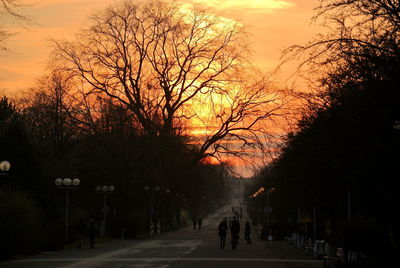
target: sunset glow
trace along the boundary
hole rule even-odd
[[[400,146],[400,0],[0,0],[0,266],[5,268],[112,267],[291,267],[398,267],[399,222],[395,216],[400,200],[398,192],[398,153]]]
[[[221,0],[194,0],[194,2],[204,4],[209,6],[218,10],[235,9],[249,9],[258,12],[270,12],[276,9],[283,9],[291,7],[294,4],[288,1],[274,0],[248,0],[250,1],[242,0],[231,0],[227,1]]]
[[[25,29],[11,22],[5,25],[15,34],[8,39],[7,44],[11,49],[11,53],[0,57],[0,92],[10,94],[19,94],[34,84],[35,80],[46,67],[48,56],[52,48],[49,39],[68,38],[86,23],[89,15],[115,2],[110,0],[45,0],[40,2],[34,1],[27,1],[34,5],[23,11],[34,18],[36,25],[32,25]],[[313,13],[313,8],[318,4],[318,0],[289,0],[285,1],[265,0],[242,1],[238,0],[225,1],[219,0],[208,1],[204,0],[188,0],[183,2],[191,4],[203,4],[215,9],[225,17],[231,20],[239,21],[245,25],[249,33],[253,49],[254,63],[263,68],[264,71],[268,71],[275,67],[279,61],[280,53],[284,46],[308,40],[316,30],[310,29],[310,19]],[[291,70],[282,73],[281,78],[285,78]]]
[[[36,3],[26,11],[35,19],[36,24],[31,25],[25,29],[16,24],[10,22],[6,24],[8,28],[18,33],[8,39],[7,45],[11,48],[11,52],[0,58],[0,93],[12,96],[21,96],[35,85],[36,81],[46,70],[50,53],[53,48],[50,40],[70,39],[78,30],[87,25],[89,16],[116,2],[108,0],[46,0]],[[280,53],[284,47],[309,39],[313,32],[309,27],[313,9],[319,1],[315,0],[252,0],[247,1],[235,0],[228,1],[216,0],[184,0],[183,11],[191,6],[200,5],[219,15],[221,19],[221,27],[228,25],[238,24],[244,26],[248,35],[252,50],[251,63],[265,73],[271,72],[279,63]],[[197,107],[185,110],[190,118],[187,122],[190,126],[187,134],[196,136],[200,138],[210,136],[218,130],[218,122],[211,116],[211,112],[223,118],[229,115],[229,107],[240,89],[231,89],[230,94],[220,95],[211,95],[197,103]],[[276,86],[283,86],[286,78],[292,74],[293,68],[288,64],[275,76]],[[268,98],[267,94],[261,98]]]

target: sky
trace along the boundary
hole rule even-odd
[[[33,3],[22,12],[32,17],[35,24],[24,27],[11,21],[7,22],[0,21],[7,30],[16,34],[9,38],[6,45],[12,50],[6,55],[0,55],[0,95],[6,95],[10,97],[18,97],[26,92],[37,83],[38,78],[46,72],[46,67],[52,47],[51,39],[70,39],[81,28],[87,25],[89,16],[115,2],[117,0],[26,0],[27,3]],[[239,20],[245,27],[249,35],[252,51],[252,58],[253,64],[259,67],[264,73],[271,72],[280,64],[281,50],[291,45],[304,43],[313,38],[322,29],[316,25],[311,23],[311,18],[315,13],[313,9],[319,5],[319,0],[180,0],[186,5],[197,4],[206,5],[222,16],[232,20]],[[284,87],[286,80],[295,70],[295,62],[283,67],[274,78],[278,85]]]
[[[52,48],[50,39],[69,39],[77,30],[87,24],[89,16],[115,2],[115,0],[25,0],[31,4],[22,11],[33,18],[35,24],[22,27],[14,22],[10,21],[5,24],[7,30],[14,33],[5,44],[12,50],[6,55],[0,55],[0,95],[6,95],[17,96],[34,85],[37,80],[45,71],[49,56]],[[200,4],[209,6],[222,16],[239,21],[244,24],[249,35],[252,48],[252,62],[264,72],[270,72],[279,64],[282,49],[290,45],[303,43],[312,38],[320,29],[311,23],[311,18],[314,13],[313,9],[318,5],[319,0],[180,0],[185,4]],[[276,78],[282,86],[294,69],[294,65],[289,64],[280,71]]]

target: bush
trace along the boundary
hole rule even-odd
[[[121,229],[124,228],[125,230],[125,238],[134,238],[139,233],[144,232],[148,230],[148,224],[146,225],[145,221],[145,217],[139,213],[131,214],[133,213],[124,214],[117,216],[113,217],[109,222],[109,228],[108,233],[116,237],[121,237]]]
[[[16,190],[6,189],[0,189],[0,238],[0,258],[9,258],[18,253],[29,253],[39,249],[40,245],[41,214],[39,209],[31,198],[26,194]]]
[[[54,219],[43,224],[42,239],[42,250],[54,250],[60,248],[64,245],[65,241],[65,224],[64,220],[60,219]]]
[[[181,210],[180,215],[179,223],[182,225],[186,226],[188,221],[191,221],[191,218],[189,212],[186,210]]]
[[[336,229],[335,236],[332,242],[348,250],[355,251],[371,252],[372,253],[376,251],[378,245],[379,235],[379,230],[376,221],[371,219],[369,220],[354,219],[350,221],[341,220],[336,223]]]

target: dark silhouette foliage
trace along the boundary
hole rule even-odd
[[[17,252],[24,253],[30,253],[40,249],[40,242],[42,218],[41,212],[33,200],[28,195],[14,189],[7,189],[3,187],[0,190],[0,238],[0,258],[9,258]]]
[[[308,108],[299,122],[297,131],[288,134],[279,157],[270,165],[265,168],[259,173],[266,187],[275,187],[274,198],[274,217],[278,218],[281,225],[291,225],[291,231],[305,234],[305,223],[317,221],[317,235],[313,237],[312,223],[308,225],[308,235],[314,239],[324,239],[336,246],[350,250],[367,252],[369,264],[378,265],[395,263],[395,252],[399,250],[400,232],[396,212],[399,199],[396,187],[397,183],[398,163],[397,155],[400,148],[400,132],[393,127],[400,117],[400,92],[398,88],[400,69],[398,14],[399,2],[374,0],[360,1],[322,0],[315,19],[324,18],[326,22],[338,26],[325,36],[304,46],[294,46],[289,49],[297,57],[305,56],[302,67],[308,65],[316,82],[317,94],[309,98],[313,94],[304,94],[308,99]],[[314,219],[314,208],[317,214]]]

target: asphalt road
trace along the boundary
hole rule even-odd
[[[244,242],[244,223],[242,223],[241,239],[236,250],[230,248],[230,238],[228,234],[225,250],[220,250],[219,245],[219,238],[217,234],[217,225],[222,218],[232,216],[230,207],[223,207],[213,215],[203,220],[202,230],[194,230],[191,226],[143,240],[117,240],[98,245],[95,249],[76,249],[45,253],[30,258],[26,258],[0,263],[0,267],[6,268],[10,267],[49,268],[59,267],[68,268],[98,268],[113,267],[118,268],[141,267],[232,267],[249,267],[253,268],[260,267],[281,268],[296,267],[307,268],[322,267],[322,263],[283,242],[272,241],[269,248],[266,242],[258,239],[256,230],[252,230],[252,237],[253,243],[249,245]]]

